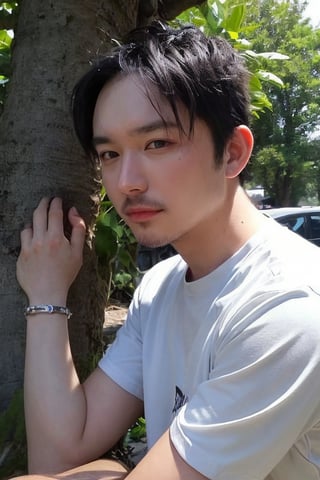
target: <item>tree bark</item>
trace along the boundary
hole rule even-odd
[[[120,38],[121,33],[135,26],[138,2],[85,0],[53,1],[23,0],[14,42],[13,61],[13,73],[8,96],[1,119],[0,146],[1,209],[0,218],[0,273],[0,343],[0,410],[6,406],[14,391],[22,385],[24,356],[25,321],[22,312],[26,301],[15,280],[15,265],[19,249],[19,232],[24,223],[30,221],[32,212],[42,196],[62,196],[67,208],[75,203],[86,220],[89,230],[83,267],[70,293],[69,305],[74,314],[71,319],[70,332],[73,353],[81,378],[87,373],[87,368],[94,360],[91,355],[101,353],[102,324],[104,315],[104,283],[98,274],[95,255],[92,246],[92,226],[98,205],[99,184],[97,180],[97,173],[90,162],[83,154],[74,136],[70,112],[70,99],[73,86],[84,71],[88,69],[90,59],[106,48],[112,38]]]

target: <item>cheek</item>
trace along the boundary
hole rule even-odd
[[[190,154],[179,157],[179,162],[177,162],[171,170],[171,177],[178,185],[187,190],[191,188],[193,189],[186,192],[189,194],[195,189],[203,183],[203,180],[208,178],[208,172],[204,170],[203,161],[196,155],[191,155]]]

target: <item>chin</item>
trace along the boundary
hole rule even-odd
[[[157,237],[149,235],[145,235],[141,234],[139,235],[135,235],[135,237],[138,243],[146,247],[153,248],[155,248],[162,247],[171,243],[173,238],[169,237]]]
[[[165,246],[169,244],[173,245],[172,244],[180,239],[184,236],[184,231],[172,231],[164,232],[164,229],[156,228],[158,229],[144,228],[133,228],[131,229],[138,243],[146,247],[152,248],[156,248]]]
[[[171,242],[166,241],[162,241],[150,240],[142,238],[142,239],[137,238],[138,243],[143,246],[145,247],[152,248],[156,248],[165,246],[169,244]]]

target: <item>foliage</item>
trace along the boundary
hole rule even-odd
[[[217,35],[225,37],[240,53],[244,59],[250,72],[251,111],[254,116],[259,118],[260,113],[267,109],[272,110],[272,104],[265,92],[263,84],[271,84],[279,88],[283,85],[281,79],[272,71],[275,67],[270,63],[268,71],[262,68],[262,62],[265,57],[271,60],[283,60],[288,58],[286,55],[275,52],[254,52],[250,43],[242,34],[244,21],[247,9],[247,2],[235,2],[235,0],[209,0],[198,7],[194,7],[182,13],[177,20],[183,22],[191,22],[200,28],[208,35]],[[253,25],[252,29],[257,28]]]
[[[6,85],[9,81],[8,74],[10,62],[10,55],[11,37],[6,30],[0,30],[0,72],[3,72],[0,75],[0,106],[2,107],[5,97]],[[3,73],[6,72],[6,74]]]
[[[263,185],[269,196],[273,199],[282,199],[282,202],[286,204],[297,204],[304,192],[305,182],[307,171],[309,166],[309,162],[297,162],[293,171],[289,170],[291,166],[286,160],[286,152],[284,148],[280,149],[275,146],[272,145],[266,146],[258,151],[255,157],[254,170],[256,184]],[[298,178],[296,179],[304,178],[304,183],[298,181],[293,192],[289,186],[284,190],[283,179],[289,177],[289,176],[293,179]],[[285,191],[288,197],[284,197]],[[277,202],[275,206],[281,206]],[[293,186],[293,181],[290,185]]]
[[[251,168],[251,175],[257,184],[262,184],[267,188],[268,194],[273,195],[277,206],[296,205],[305,194],[307,184],[314,182],[313,192],[317,189],[316,184],[319,174],[319,141],[316,133],[320,116],[320,30],[312,28],[308,21],[302,18],[303,7],[298,0],[287,2],[275,0],[262,0],[252,10],[246,19],[248,26],[255,19],[258,25],[254,32],[247,31],[256,52],[266,48],[289,54],[289,61],[279,63],[278,70],[284,85],[282,89],[277,89],[271,84],[266,85],[266,91],[273,104],[273,113],[266,111],[259,122],[254,122],[254,131],[256,142],[255,153]],[[271,63],[265,57],[263,61],[266,69]],[[275,158],[281,159],[280,164],[275,162]],[[274,178],[274,182],[269,183],[270,178]],[[270,156],[270,147],[273,148]]]
[[[206,4],[190,9],[179,16],[180,20],[193,22],[207,33],[222,35],[230,41],[240,52],[245,59],[251,75],[250,85],[254,132],[256,141],[255,155],[251,163],[250,171],[252,184],[262,184],[278,205],[296,204],[305,193],[307,184],[310,191],[318,191],[318,182],[320,165],[319,156],[319,144],[316,133],[320,119],[319,105],[320,79],[319,64],[320,29],[312,29],[308,21],[301,18],[306,2],[293,1],[263,0],[257,2],[253,0],[209,0]],[[285,57],[289,61],[281,62]]]
[[[8,84],[11,71],[11,64],[10,66],[11,55],[12,35],[10,31],[13,22],[8,20],[12,18],[17,11],[18,7],[18,2],[0,2],[0,113],[2,109],[5,97],[7,84]]]
[[[146,420],[142,417],[140,417],[135,423],[128,431],[127,440],[138,441],[142,440],[146,438]]]
[[[103,192],[104,198],[100,206],[100,213],[97,219],[95,229],[95,246],[101,266],[108,266],[109,276],[108,301],[111,296],[121,301],[130,300],[136,285],[135,282],[139,272],[136,266],[136,252],[137,244],[133,235],[122,219],[118,215],[110,201]]]
[[[0,451],[1,455],[0,462],[0,478],[8,478],[12,475],[17,475],[26,472],[27,459],[26,448],[26,439],[23,402],[23,391],[19,389],[13,397],[9,406],[5,411],[0,414]]]

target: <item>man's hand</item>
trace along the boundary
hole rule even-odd
[[[49,303],[61,305],[65,304],[68,291],[71,285],[81,268],[86,228],[85,223],[73,206],[69,211],[67,216],[71,226],[71,236],[69,241],[64,234],[62,202],[60,198],[55,198],[50,202],[46,197],[40,202],[33,215],[33,225],[25,228],[21,233],[21,251],[17,264],[17,277],[20,284],[32,304]]]

